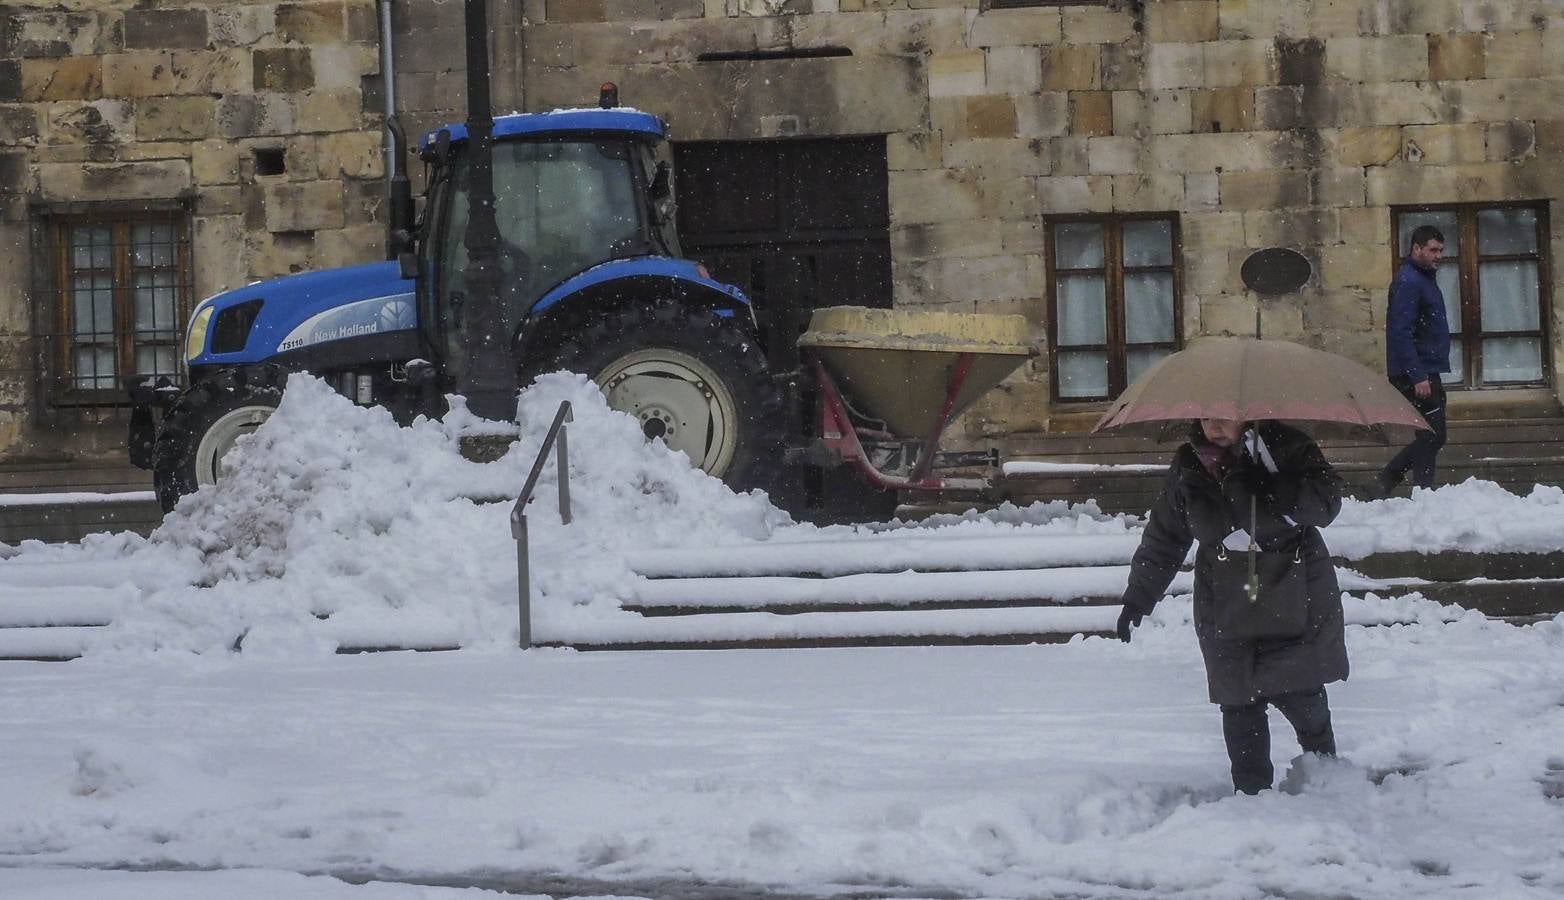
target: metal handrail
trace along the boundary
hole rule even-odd
[[[558,476],[558,505],[562,524],[570,524],[568,445],[565,424],[573,421],[570,402],[562,401],[540,448],[529,475],[513,507],[510,517],[512,535],[517,544],[518,582],[519,648],[528,649],[532,642],[530,614],[530,572],[526,507],[529,502],[551,447],[555,447]]]

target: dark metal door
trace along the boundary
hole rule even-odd
[[[740,286],[754,301],[774,371],[785,371],[798,366],[795,338],[806,329],[811,311],[820,306],[853,305],[886,308],[892,306],[886,154],[884,137],[803,139],[765,141],[684,143],[675,146],[679,230],[685,255],[705,263],[718,279]]]
[[[706,263],[716,278],[740,286],[754,303],[773,372],[787,372],[801,365],[795,339],[806,330],[813,308],[848,304],[889,309],[892,303],[886,151],[884,137],[870,137],[678,144],[674,149],[679,232],[685,256]],[[896,494],[871,488],[850,471],[805,469],[779,484],[773,498],[795,514],[818,522],[883,518],[894,510]],[[790,434],[806,440],[812,430],[813,397],[807,393],[788,428]]]

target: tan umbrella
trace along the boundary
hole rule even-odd
[[[1430,429],[1420,414],[1382,375],[1341,356],[1286,341],[1237,338],[1204,338],[1154,364],[1117,398],[1094,427],[1093,432],[1111,431],[1155,437],[1159,440],[1185,439],[1191,419],[1212,418],[1246,421],[1276,420],[1298,427],[1316,437],[1371,438],[1385,443],[1407,439],[1418,430]]]

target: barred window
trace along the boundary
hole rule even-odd
[[[1444,235],[1445,250],[1436,277],[1445,301],[1451,336],[1451,372],[1444,375],[1445,384],[1453,389],[1546,384],[1549,368],[1549,237],[1546,205],[1534,204],[1464,204],[1398,208],[1394,210],[1396,251],[1398,259],[1409,251],[1411,232],[1420,225],[1433,225]]]
[[[182,211],[59,216],[50,221],[56,296],[52,334],[46,335],[51,349],[49,394],[54,401],[80,403],[121,401],[125,382],[130,376],[180,378],[178,345],[190,306],[191,276],[188,216]]]
[[[1052,390],[1055,401],[1112,400],[1153,363],[1178,349],[1181,324],[1178,220],[1174,215],[1062,217],[1047,221],[1050,346],[1052,350]]]

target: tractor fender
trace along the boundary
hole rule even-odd
[[[738,312],[750,306],[750,299],[736,286],[717,281],[701,274],[700,268],[693,261],[663,256],[643,256],[605,262],[580,272],[551,289],[531,307],[530,317],[539,317],[558,304],[568,302],[575,298],[596,293],[593,289],[608,283],[628,279],[647,279],[685,283],[681,286],[692,296],[702,296],[705,304]],[[721,298],[709,296],[714,291]],[[682,285],[667,285],[674,288]]]

